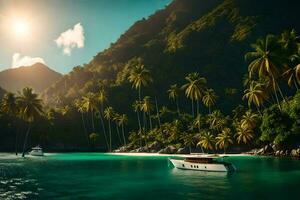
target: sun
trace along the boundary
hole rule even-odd
[[[24,19],[20,18],[15,18],[11,21],[12,29],[12,30],[15,35],[15,36],[19,37],[23,37],[28,35],[30,30],[30,27],[29,22]]]

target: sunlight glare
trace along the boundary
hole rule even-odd
[[[12,20],[12,30],[17,37],[23,37],[28,35],[30,28],[29,23],[25,20],[20,18],[16,18]]]

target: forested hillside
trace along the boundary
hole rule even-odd
[[[175,0],[163,10],[159,11],[147,19],[142,19],[137,22],[114,43],[107,49],[96,55],[92,61],[84,66],[74,68],[72,72],[46,91],[44,96],[48,103],[54,104],[58,102],[67,105],[76,98],[90,91],[98,90],[97,84],[100,80],[104,80],[105,84],[110,87],[109,92],[111,93],[110,103],[116,107],[122,108],[135,98],[131,91],[131,87],[128,83],[126,77],[128,63],[136,57],[143,59],[143,63],[150,71],[155,81],[149,87],[147,93],[158,96],[159,102],[164,103],[168,102],[166,92],[170,85],[176,83],[181,84],[188,73],[196,71],[206,78],[210,87],[214,88],[221,99],[218,103],[218,107],[228,111],[240,101],[243,75],[246,71],[246,64],[244,56],[251,44],[259,37],[264,36],[268,33],[278,34],[284,30],[294,28],[299,31],[299,26],[297,12],[300,2],[296,1],[270,0],[261,1],[253,0]],[[122,97],[122,102],[118,101]]]

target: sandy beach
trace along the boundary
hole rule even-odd
[[[217,155],[220,156],[231,156],[229,157],[236,156],[253,156],[245,153],[235,154],[166,154],[150,153],[107,153],[110,154],[115,155],[132,156],[159,156],[170,157],[168,156],[177,157],[185,157],[202,156],[213,156]]]

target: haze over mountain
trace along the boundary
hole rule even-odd
[[[247,64],[244,59],[245,53],[250,50],[250,45],[258,38],[270,33],[278,34],[285,30],[295,28],[299,33],[300,27],[299,20],[300,16],[298,9],[300,5],[300,1],[266,0],[262,1],[257,0],[174,0],[171,4],[148,18],[138,21],[109,48],[97,54],[92,61],[83,67],[76,67],[72,72],[50,88],[44,95],[47,102],[54,104],[50,101],[55,97],[63,98],[65,105],[90,91],[96,91],[98,80],[105,80],[110,94],[110,104],[121,109],[125,107],[136,98],[132,89],[126,78],[128,74],[127,64],[133,59],[138,57],[142,59],[146,67],[151,71],[154,81],[145,92],[149,95],[156,95],[161,102],[168,104],[166,92],[170,85],[176,83],[183,84],[185,76],[191,72],[198,72],[208,80],[208,86],[215,89],[219,97],[218,106],[230,110],[234,105],[233,101],[241,102],[242,84],[243,76],[247,68]],[[122,102],[118,101],[121,97]]]
[[[38,93],[40,93],[52,84],[59,80],[62,76],[60,73],[56,72],[45,65],[41,63],[37,63],[30,66],[28,66],[8,69],[0,72],[0,86],[4,89],[11,92],[15,92],[19,91],[26,86],[31,87]]]

